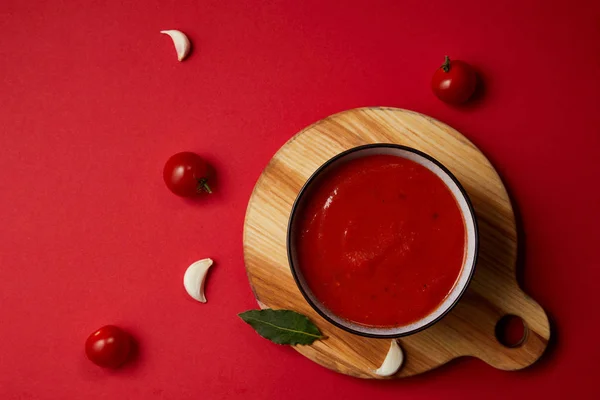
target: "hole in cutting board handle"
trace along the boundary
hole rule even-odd
[[[523,319],[515,315],[510,314],[502,317],[496,324],[495,333],[497,340],[506,347],[513,348],[521,346],[526,340],[528,333],[528,328]]]

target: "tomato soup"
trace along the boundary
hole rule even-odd
[[[304,195],[301,207],[298,211],[295,240],[298,267],[314,296],[328,309],[339,317],[359,324],[382,327],[401,326],[420,320],[434,311],[451,292],[461,272],[465,255],[466,240],[465,225],[459,206],[445,183],[427,168],[413,161],[392,155],[380,154],[353,159],[335,167],[319,176]]]

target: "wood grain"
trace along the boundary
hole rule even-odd
[[[310,317],[328,338],[309,346],[297,346],[296,350],[316,363],[341,373],[363,378],[380,378],[372,373],[382,363],[389,347],[389,340],[365,338],[348,333],[332,325],[320,317],[303,298],[290,272],[286,250],[286,229],[292,205],[302,185],[319,166],[338,153],[356,146],[371,143],[394,143],[409,146],[429,154],[441,162],[456,176],[470,196],[478,219],[480,239],[479,259],[472,282],[459,303],[445,318],[426,330],[398,340],[405,353],[405,364],[394,377],[406,377],[433,369],[457,357],[468,356],[477,357],[495,368],[513,370],[524,368],[536,361],[546,348],[550,335],[549,322],[544,310],[520,289],[516,281],[517,235],[515,219],[510,200],[501,180],[490,162],[471,142],[453,128],[425,115],[401,109],[385,108],[363,108],[346,111],[326,118],[308,127],[289,140],[273,157],[259,178],[249,201],[244,228],[244,257],[249,280],[257,299],[264,307],[292,309]],[[508,348],[499,343],[495,335],[496,322],[506,314],[517,315],[524,320],[529,331],[524,342],[520,347]]]

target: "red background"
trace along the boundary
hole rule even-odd
[[[156,399],[455,398],[591,398],[597,386],[600,270],[597,257],[600,204],[599,174],[600,2],[548,1],[289,1],[191,0],[135,2],[2,0],[0,12],[0,399]],[[397,106],[422,112],[450,124],[475,142],[495,164],[510,190],[522,219],[525,247],[521,270],[524,288],[548,310],[554,324],[554,343],[541,361],[522,372],[501,372],[473,359],[459,360],[423,376],[394,382],[363,381],[334,373],[305,359],[290,348],[276,346],[259,337],[235,315],[255,306],[243,266],[242,229],[246,205],[256,179],[275,151],[296,132],[331,113],[367,105]],[[194,150],[211,161],[219,173],[216,193],[201,203],[186,202],[170,194],[161,179],[162,166],[171,153]],[[471,62],[483,77],[484,89],[470,106],[452,109],[431,94],[430,78],[445,54]],[[89,332],[109,322],[129,329],[139,339],[139,358],[125,368],[111,373],[87,362],[82,347]],[[190,263],[206,256],[217,260],[208,281],[206,305],[193,302],[182,289],[182,274]],[[170,38],[159,34],[160,29],[180,29],[188,33],[195,47],[190,59],[178,64]]]

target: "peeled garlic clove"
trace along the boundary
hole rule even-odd
[[[261,309],[266,309],[270,307],[267,306],[259,300],[257,298],[257,301],[256,299],[257,303]]]
[[[182,32],[177,30],[164,30],[159,32],[170,36],[173,41],[179,61],[183,61],[189,53],[191,48],[191,44],[189,40],[186,35]]]
[[[404,358],[403,352],[396,340],[392,340],[389,350],[381,366],[374,373],[380,376],[388,377],[395,374],[400,368],[403,362]]]
[[[212,259],[206,258],[193,263],[187,269],[184,275],[183,281],[185,289],[190,296],[199,302],[206,303],[206,298],[204,292],[205,281],[208,270],[212,265],[213,263]]]

